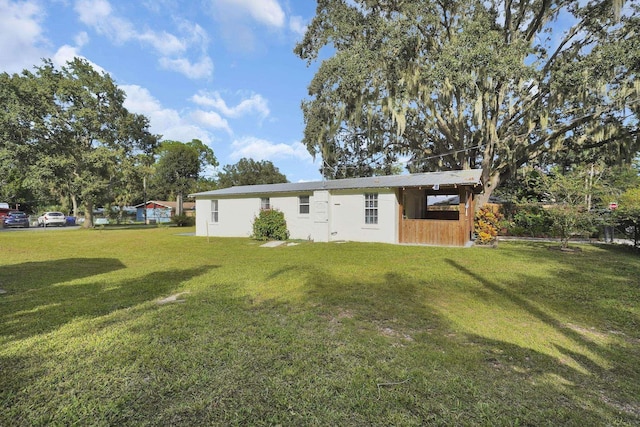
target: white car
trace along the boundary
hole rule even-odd
[[[61,212],[51,211],[53,212],[45,212],[42,216],[38,217],[38,226],[47,227],[53,225],[62,226],[66,226],[66,215]]]

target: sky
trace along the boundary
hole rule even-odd
[[[235,164],[243,157],[271,161],[292,182],[320,180],[319,158],[314,160],[301,142],[305,128],[300,103],[308,97],[306,90],[319,64],[308,64],[293,53],[296,43],[302,39],[306,26],[315,15],[316,1],[307,0],[0,0],[0,72],[14,73],[40,65],[43,58],[50,58],[58,68],[75,57],[85,58],[98,70],[108,73],[127,94],[125,106],[130,112],[146,115],[150,121],[151,132],[162,135],[163,139],[187,142],[198,138],[213,149],[221,166]],[[214,178],[216,170],[207,170],[206,175]]]

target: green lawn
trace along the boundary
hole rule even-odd
[[[0,296],[0,426],[65,425],[530,425],[638,425],[640,419],[640,257],[627,249],[584,245],[580,253],[561,253],[541,243],[501,243],[498,248],[444,248],[355,243],[306,244],[268,249],[249,239],[210,239],[179,235],[180,228],[158,228],[146,230],[53,230],[0,233],[0,288],[7,292]],[[157,304],[161,299],[180,293],[184,302]]]

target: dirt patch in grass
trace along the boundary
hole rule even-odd
[[[327,321],[329,325],[329,329],[331,333],[335,333],[337,329],[342,323],[343,319],[352,319],[354,316],[350,310],[342,308],[338,310],[337,314],[331,314],[327,313],[320,316]]]
[[[184,291],[186,292],[181,292],[170,296],[160,300],[156,303],[159,305],[163,305],[173,303],[183,303],[187,300],[179,298],[182,297],[180,296],[191,293],[188,291]]]
[[[396,330],[392,328],[387,326],[383,327],[380,326],[377,328],[380,334],[386,337],[401,339],[405,341],[410,342],[414,341],[414,339],[411,335],[397,331]]]

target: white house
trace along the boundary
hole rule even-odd
[[[313,182],[242,186],[192,194],[196,201],[196,236],[251,237],[253,221],[261,209],[275,209],[283,211],[291,239],[306,239],[318,242],[347,241],[427,244],[453,246],[464,246],[471,242],[473,230],[474,206],[475,195],[483,191],[480,169],[442,172],[333,180]]]

